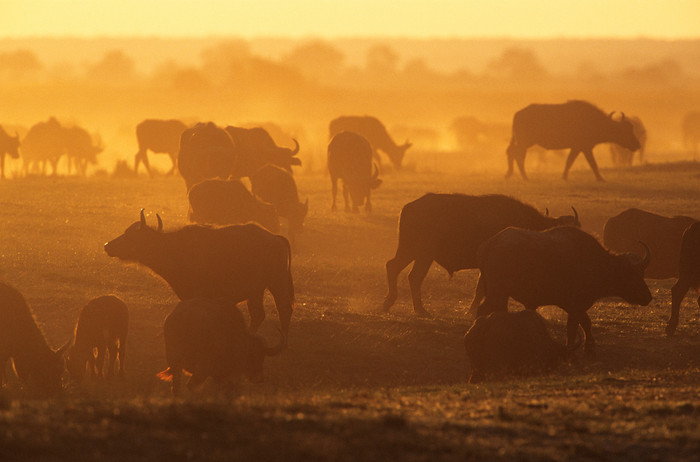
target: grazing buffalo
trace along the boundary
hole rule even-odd
[[[682,124],[683,141],[686,148],[693,153],[694,160],[698,152],[698,147],[700,144],[700,112],[696,111],[691,111],[684,116]]]
[[[19,134],[12,138],[0,125],[0,177],[5,179],[5,154],[9,155],[9,157],[15,159],[19,158],[19,154],[18,150],[19,146]]]
[[[128,308],[118,297],[111,295],[95,298],[89,302],[81,309],[67,356],[66,366],[73,380],[81,381],[87,369],[90,376],[97,378],[105,378],[104,366],[108,356],[109,363],[106,372],[106,378],[113,377],[115,361],[119,357],[119,376],[124,377],[124,366],[129,317]]]
[[[293,309],[294,291],[291,270],[291,250],[288,240],[282,236],[275,235],[255,224],[235,225],[219,228],[191,225],[169,232],[162,232],[162,222],[158,216],[158,229],[147,226],[142,209],[140,220],[128,227],[124,234],[105,244],[105,251],[109,256],[145,265],[165,280],[181,300],[193,298],[221,298],[232,304],[247,300],[251,321],[251,330],[256,331],[265,318],[263,302],[264,293],[267,288],[273,295],[284,334],[287,335]]]
[[[640,144],[635,136],[633,124],[623,116],[620,120],[613,120],[612,113],[608,115],[595,106],[587,102],[575,100],[560,104],[532,104],[516,112],[513,119],[511,141],[507,149],[508,165],[507,178],[513,174],[513,162],[517,162],[522,178],[527,179],[524,164],[526,153],[531,146],[538,145],[546,149],[570,149],[562,178],[567,179],[569,170],[579,153],[583,153],[598,180],[602,181],[592,150],[595,145],[602,143],[615,143],[633,151],[640,149]]]
[[[649,248],[653,257],[644,274],[645,278],[656,279],[662,279],[678,277],[678,264],[681,247],[681,239],[684,231],[688,226],[696,221],[693,217],[681,216],[669,217],[634,208],[626,210],[615,216],[608,219],[604,226],[603,239],[604,244],[608,249],[618,252],[633,252],[639,249],[639,241],[644,242]]]
[[[570,225],[581,226],[575,208],[573,216],[551,217],[543,215],[532,207],[510,197],[499,195],[474,196],[459,194],[437,194],[429,193],[403,207],[400,215],[398,245],[395,257],[386,263],[388,289],[383,308],[388,311],[397,299],[397,277],[410,262],[416,261],[408,277],[415,312],[422,315],[428,314],[421,301],[421,285],[433,261],[445,268],[450,274],[463,269],[477,268],[477,250],[480,244],[506,227],[515,226],[528,229],[541,230],[560,225]],[[483,296],[483,288],[479,283],[470,309],[475,309]]]
[[[651,300],[651,294],[642,276],[650,258],[648,247],[643,259],[634,254],[611,254],[592,236],[574,227],[558,227],[542,231],[536,231],[510,227],[505,229],[483,243],[478,252],[478,263],[485,290],[485,301],[478,307],[477,315],[485,315],[495,311],[507,312],[509,296],[523,304],[526,309],[533,310],[545,305],[556,305],[568,313],[567,330],[568,345],[574,345],[579,324],[585,333],[585,353],[594,355],[594,342],[591,332],[591,323],[587,310],[598,300],[605,297],[617,296],[632,304],[647,305]]]
[[[49,347],[30,310],[23,296],[14,288],[4,283],[0,283],[0,344],[0,387],[4,386],[7,362],[12,359],[16,373],[20,380],[34,386],[39,390],[51,394],[58,392],[62,389],[62,382],[61,377],[64,369],[63,354],[65,347],[55,351]]]
[[[619,166],[632,166],[635,150],[628,149],[613,142],[610,146],[611,158],[614,165]],[[633,132],[640,144],[639,153],[639,164],[643,163],[647,139],[647,132],[645,127],[640,118],[635,116],[627,117],[627,118],[633,127]]]
[[[68,161],[68,174],[71,174],[73,169],[80,176],[85,177],[87,172],[88,165],[97,165],[97,155],[103,151],[104,147],[99,135],[94,142],[92,137],[84,128],[77,126],[63,128],[63,140]]]
[[[188,193],[190,208],[189,217],[190,221],[203,224],[225,225],[246,223],[252,221],[275,233],[281,230],[277,211],[274,205],[263,201],[253,196],[243,183],[239,180],[228,180],[212,179],[206,180],[191,187]]]
[[[198,124],[184,131],[181,136],[177,162],[180,173],[185,181],[188,192],[193,185],[208,179],[217,178],[226,179],[233,174],[237,156],[233,141],[225,130],[217,126],[212,122]]]
[[[233,141],[237,152],[237,159],[233,174],[236,177],[249,177],[265,165],[270,164],[277,165],[292,174],[292,166],[301,166],[301,160],[294,156],[299,152],[299,143],[294,138],[295,149],[277,146],[273,139],[263,127],[245,128],[227,126],[225,129]]]
[[[167,175],[173,174],[176,168],[181,135],[188,128],[183,122],[173,119],[168,120],[152,119],[146,119],[138,124],[136,128],[136,134],[138,146],[138,151],[135,156],[134,172],[138,172],[139,166],[142,162],[150,177],[152,174],[147,154],[149,149],[154,153],[164,153],[169,155],[172,162],[172,166]]]
[[[342,178],[343,184],[343,193],[346,211],[350,211],[349,196],[353,201],[352,211],[357,212],[366,199],[365,211],[370,212],[372,208],[370,197],[371,190],[379,187],[382,182],[378,177],[378,168],[374,165],[374,174],[372,174],[372,153],[371,148],[367,140],[358,134],[351,132],[341,132],[333,137],[329,144],[327,156],[332,185],[332,209],[336,210],[337,181]]]
[[[240,312],[234,304],[221,300],[195,298],[180,302],[164,321],[164,336],[166,353],[167,369],[159,373],[158,378],[171,383],[174,396],[180,394],[180,377],[183,370],[192,375],[187,385],[192,392],[210,376],[223,385],[229,385],[244,375],[254,382],[259,383],[263,381],[263,362],[265,357],[279,354],[286,346],[285,335],[277,346],[269,347],[260,335],[250,333]]]
[[[515,312],[494,312],[486,316],[478,317],[464,337],[465,347],[471,368],[469,383],[476,383],[491,375],[502,374],[524,374],[552,370],[561,362],[567,359],[580,344],[567,348],[552,339],[549,333],[546,322],[539,314],[529,309]]]
[[[679,314],[680,306],[689,288],[700,288],[700,222],[695,222],[688,227],[684,232],[682,236],[678,268],[678,279],[672,288],[672,306],[671,315],[667,323],[666,332],[669,336],[674,334],[679,322]],[[697,302],[700,308],[700,297],[698,297]]]
[[[39,173],[46,176],[46,165],[50,164],[52,171],[52,176],[57,174],[58,163],[60,159],[65,153],[65,148],[63,127],[55,118],[51,117],[48,121],[35,124],[29,130],[22,141],[22,150],[23,164],[25,175],[28,173]]]
[[[264,201],[272,204],[275,206],[280,217],[286,218],[288,222],[290,240],[293,240],[296,235],[302,232],[303,228],[303,222],[308,212],[308,197],[305,203],[300,203],[296,183],[292,175],[285,170],[275,165],[268,164],[256,172],[250,177],[253,194]]]
[[[381,150],[388,156],[396,170],[400,170],[406,150],[413,145],[407,141],[402,145],[397,145],[392,139],[384,126],[377,118],[369,116],[341,116],[331,121],[329,126],[330,138],[344,131],[356,133],[365,138],[371,144],[373,156],[380,164],[380,159],[377,151]]]

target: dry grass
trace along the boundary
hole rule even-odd
[[[511,194],[553,214],[565,214],[574,204],[587,230],[600,235],[606,218],[632,205],[667,214],[700,215],[699,164],[687,163],[602,171],[608,182],[597,184],[589,170],[575,171],[568,183],[560,181],[558,172],[534,174],[531,183],[502,180],[502,173],[443,175],[425,173],[387,174],[374,198],[374,214],[330,213],[330,181],[323,175],[298,176],[300,195],[310,197],[310,213],[292,259],[298,304],[292,321],[289,351],[265,362],[266,382],[260,386],[242,382],[235,397],[222,397],[210,384],[199,394],[173,402],[166,385],[154,377],[164,366],[161,321],[178,300],[164,282],[145,269],[108,258],[101,246],[137,219],[140,207],[161,215],[167,229],[185,224],[187,205],[181,178],[131,179],[20,179],[0,182],[0,278],[18,288],[28,300],[52,345],[62,344],[70,334],[80,308],[92,297],[114,292],[130,306],[131,328],[127,357],[127,378],[122,382],[75,387],[47,402],[11,383],[0,395],[0,460],[607,460],[694,460],[700,452],[700,332],[694,296],[686,299],[677,336],[667,340],[662,332],[670,307],[670,281],[648,281],[655,298],[648,307],[632,307],[613,299],[598,303],[590,312],[599,353],[597,361],[581,359],[552,375],[477,385],[466,385],[468,368],[461,340],[470,323],[465,314],[477,276],[473,271],[459,272],[450,280],[444,270],[433,267],[423,286],[424,301],[433,318],[413,317],[405,271],[400,277],[399,300],[388,315],[380,311],[385,289],[384,263],[395,251],[397,217],[402,205],[428,191]],[[563,311],[549,306],[540,312],[553,322],[552,334],[563,339]],[[275,338],[276,313],[269,299],[262,334]]]

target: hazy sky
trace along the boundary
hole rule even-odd
[[[55,36],[191,36],[234,35],[246,37],[274,36],[295,37],[319,36],[327,38],[365,36],[442,37],[619,37],[700,38],[700,0],[0,0],[0,37]]]

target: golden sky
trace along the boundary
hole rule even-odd
[[[700,0],[0,0],[0,37],[55,36],[223,36],[259,37],[264,36],[299,37],[317,36],[327,38],[369,36],[414,37],[509,37],[540,38],[557,37],[700,38]]]

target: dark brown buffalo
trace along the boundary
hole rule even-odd
[[[94,141],[92,136],[83,128],[79,126],[63,127],[63,141],[68,162],[68,174],[72,174],[73,168],[79,176],[85,177],[87,172],[88,165],[97,165],[97,155],[104,150],[101,139],[98,135]]]
[[[64,369],[63,354],[65,347],[55,351],[48,346],[43,334],[37,325],[32,313],[23,296],[14,288],[4,283],[0,283],[0,348],[0,388],[5,384],[5,375],[7,368],[7,363],[11,358],[17,375],[21,381],[33,385],[37,389],[50,394],[60,391],[62,387],[61,377]]]
[[[17,133],[15,137],[10,136],[1,125],[0,127],[0,177],[5,179],[5,155],[7,154],[11,158],[15,159],[19,158],[19,136]]]
[[[263,362],[265,357],[279,354],[286,346],[284,335],[279,345],[268,347],[264,339],[259,335],[249,333],[242,315],[235,305],[221,300],[195,298],[180,302],[164,321],[164,336],[166,353],[167,369],[159,373],[158,377],[165,381],[172,382],[172,390],[175,395],[180,394],[180,377],[183,370],[192,375],[187,385],[192,392],[210,376],[223,385],[229,386],[243,375],[258,383],[263,381]]]
[[[365,210],[369,213],[372,209],[370,197],[372,189],[378,188],[382,182],[378,177],[378,168],[374,165],[374,175],[372,171],[372,153],[371,148],[367,140],[358,134],[350,132],[341,132],[333,137],[329,144],[327,157],[332,186],[332,210],[336,210],[337,182],[340,178],[343,182],[343,193],[346,211],[351,211],[349,198],[352,198],[352,211],[357,212],[366,201]]]
[[[624,116],[619,120],[614,120],[611,114],[607,115],[600,109],[588,102],[575,100],[560,104],[532,104],[516,112],[513,119],[511,142],[507,149],[508,167],[506,178],[513,174],[513,162],[517,162],[522,178],[527,179],[524,164],[526,153],[531,146],[538,145],[546,149],[570,149],[562,178],[567,179],[569,170],[579,153],[583,153],[597,179],[603,181],[593,154],[593,147],[601,143],[615,143],[633,151],[640,149],[640,144],[634,134],[633,125]]]
[[[395,257],[386,263],[388,289],[383,308],[388,311],[397,299],[397,277],[410,262],[416,261],[408,277],[415,312],[422,315],[427,314],[421,300],[421,285],[433,261],[445,268],[450,274],[463,269],[477,268],[477,250],[480,244],[506,227],[513,226],[530,229],[541,230],[560,225],[580,225],[576,211],[574,216],[550,217],[542,214],[532,207],[510,197],[499,195],[474,196],[459,194],[437,194],[429,193],[403,207],[399,220],[398,246]],[[470,309],[475,309],[483,296],[483,288],[479,283]]]
[[[206,180],[191,187],[188,194],[190,206],[189,217],[190,221],[203,224],[225,225],[234,224],[241,224],[253,221],[259,224],[268,230],[275,233],[281,230],[277,211],[274,205],[263,201],[255,197],[251,193],[240,180],[228,180],[212,179]]]
[[[246,128],[227,126],[225,130],[234,142],[237,154],[237,160],[234,173],[234,177],[249,177],[265,165],[270,164],[277,165],[292,174],[292,166],[301,166],[301,160],[294,156],[299,152],[299,143],[294,138],[295,149],[277,146],[273,139],[263,127]]]
[[[678,277],[678,262],[681,246],[681,240],[684,230],[697,220],[690,217],[682,216],[667,217],[635,208],[626,210],[615,216],[608,219],[605,224],[603,236],[604,245],[609,249],[618,252],[634,252],[638,250],[641,242],[645,243],[649,248],[653,257],[644,274],[645,278],[660,279]]]
[[[188,128],[183,122],[173,119],[168,120],[154,119],[146,119],[138,124],[136,128],[136,134],[138,146],[138,151],[135,156],[134,171],[137,172],[141,163],[143,164],[150,176],[152,176],[148,155],[149,150],[155,153],[164,153],[169,155],[172,162],[172,166],[167,175],[173,174],[177,165],[177,159],[182,133]]]
[[[611,254],[594,237],[579,229],[569,226],[552,228],[541,232],[511,227],[505,229],[483,243],[478,252],[478,263],[485,290],[485,301],[478,307],[477,315],[485,315],[495,311],[507,312],[509,296],[523,304],[526,309],[533,310],[545,305],[556,305],[568,313],[567,330],[568,345],[574,345],[579,324],[585,333],[585,352],[592,356],[594,352],[594,342],[591,332],[591,323],[587,310],[600,298],[617,296],[632,304],[647,305],[651,300],[651,295],[642,275],[650,257],[648,248],[644,259],[632,254]]]
[[[221,298],[230,303],[238,303],[247,300],[251,321],[251,330],[256,331],[265,318],[263,302],[264,293],[267,288],[273,295],[284,334],[287,335],[293,308],[294,292],[291,270],[291,250],[288,240],[282,236],[275,235],[255,224],[237,225],[217,228],[195,225],[189,225],[175,231],[163,232],[160,217],[157,230],[147,226],[142,210],[140,220],[128,227],[124,234],[104,244],[107,255],[126,261],[137,262],[148,267],[166,281],[181,300],[196,298]]]
[[[216,178],[227,179],[233,174],[236,157],[236,151],[233,141],[225,130],[217,126],[212,122],[198,124],[182,132],[177,162],[180,173],[185,181],[188,192],[193,185],[208,179]]]
[[[700,222],[694,222],[684,232],[682,236],[678,267],[678,279],[672,288],[672,306],[671,315],[667,323],[666,332],[669,336],[674,334],[679,322],[679,314],[680,306],[687,292],[691,288],[696,289],[700,287]],[[700,308],[700,296],[697,301]]]
[[[549,333],[546,322],[539,314],[529,309],[515,312],[495,312],[488,315],[478,317],[464,337],[465,347],[471,368],[469,383],[477,383],[490,376],[508,374],[524,374],[542,372],[554,369],[563,361],[569,358],[578,345],[567,348],[552,339]]]
[[[30,173],[39,173],[43,175],[47,173],[47,163],[52,167],[52,176],[57,174],[58,163],[60,159],[65,153],[65,148],[63,128],[55,118],[51,117],[48,121],[35,124],[29,130],[22,141],[22,150],[23,166],[25,174]]]
[[[67,356],[66,365],[72,379],[79,381],[83,379],[86,369],[93,378],[113,377],[115,361],[119,358],[119,376],[124,377],[124,366],[129,317],[128,309],[124,302],[117,297],[112,295],[98,297],[90,301],[81,309]],[[105,363],[108,357],[109,362],[105,371]]]
[[[289,228],[289,235],[291,240],[303,230],[303,222],[308,212],[308,197],[305,203],[300,203],[296,183],[293,176],[285,170],[275,165],[268,164],[256,172],[250,177],[253,194],[266,202],[273,204],[276,208],[278,215],[287,219]]]
[[[373,156],[379,164],[380,158],[377,151],[381,150],[388,156],[396,170],[400,169],[407,149],[411,147],[411,143],[407,141],[402,145],[397,145],[390,136],[382,123],[377,118],[369,116],[341,116],[331,121],[329,126],[330,138],[344,131],[356,133],[365,138],[371,144]]]

